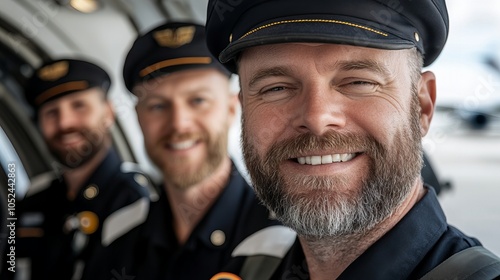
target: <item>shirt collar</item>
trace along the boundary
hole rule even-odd
[[[420,263],[425,256],[438,241],[446,230],[447,225],[445,216],[439,203],[434,188],[425,186],[427,193],[407,214],[398,224],[377,241],[352,263],[348,267],[337,279],[407,279],[414,269],[416,264]],[[307,266],[300,242],[297,241],[293,246],[288,256],[285,260],[284,265],[285,273],[301,275],[299,273],[305,275],[309,274]]]
[[[232,167],[229,182],[211,208],[194,231],[197,236],[207,247],[215,249],[224,249],[228,243],[228,238],[233,235],[233,230],[239,215],[238,209],[245,191],[245,187],[249,187],[233,164]],[[215,245],[212,241],[213,234],[217,231],[224,233],[225,242],[220,245]]]
[[[108,182],[119,169],[121,165],[121,161],[117,153],[114,148],[110,148],[102,162],[99,165],[80,190],[80,192],[84,191],[86,187],[92,184],[97,186],[100,188],[106,187],[105,186],[110,183]]]
[[[199,239],[203,244],[209,248],[218,249],[223,249],[226,247],[228,238],[233,235],[233,229],[239,214],[238,209],[245,191],[245,187],[250,188],[233,164],[230,177],[228,183],[212,206],[194,230],[190,237],[183,247],[186,249],[196,250],[196,243]],[[175,234],[172,227],[172,215],[169,203],[162,185],[159,200],[153,203],[150,213],[151,221],[149,224],[154,225],[155,229],[152,233],[152,241],[157,247],[171,248],[179,246],[170,244],[170,242],[176,242]],[[225,242],[218,246],[214,245],[211,239],[213,233],[218,230],[223,232],[225,236]]]
[[[107,153],[105,157],[90,176],[85,183],[81,186],[75,199],[77,201],[83,198],[86,191],[89,187],[93,187],[97,189],[99,193],[107,186],[111,184],[110,181],[113,177],[119,170],[121,165],[121,160],[118,155],[114,148],[110,148]],[[86,199],[81,201],[88,201]],[[65,188],[67,187],[65,184]]]
[[[427,193],[408,213],[399,223],[369,248],[348,267],[341,275],[338,279],[361,279],[369,275],[371,279],[406,279],[411,273],[415,267],[425,256],[446,230],[447,225],[445,216],[440,206],[435,192],[432,187],[426,187]]]

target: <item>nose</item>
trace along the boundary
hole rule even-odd
[[[192,113],[189,109],[177,104],[173,105],[172,106],[171,113],[170,118],[171,118],[170,122],[170,126],[172,130],[178,133],[181,133],[186,132],[190,129],[192,122]]]
[[[344,111],[343,96],[342,94],[328,87],[317,85],[305,89],[303,93],[302,91],[298,106],[294,126],[299,132],[303,133],[308,132],[319,136],[332,129],[338,129],[343,128],[346,124],[346,116]]]
[[[65,106],[61,106],[59,109],[58,124],[59,129],[62,131],[68,130],[76,127],[79,120],[79,119],[77,115],[72,109]]]

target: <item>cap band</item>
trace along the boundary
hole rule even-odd
[[[282,24],[295,23],[308,23],[312,22],[325,23],[330,23],[346,25],[352,27],[354,27],[366,30],[383,36],[387,38],[388,34],[372,28],[349,22],[345,21],[334,20],[322,19],[296,19],[294,20],[284,20],[267,24],[264,25],[253,29],[249,31],[240,37],[239,39],[245,38],[247,36],[253,33],[266,28]]]
[[[89,85],[87,81],[72,81],[74,82],[69,82],[59,85],[47,90],[38,96],[35,100],[35,104],[38,106],[40,105],[49,99],[62,93],[70,91],[75,91],[88,89]]]
[[[193,64],[210,64],[213,60],[209,57],[182,57],[184,58],[179,58],[164,60],[151,65],[143,69],[139,72],[140,77],[144,77],[160,69],[164,68],[178,65]]]

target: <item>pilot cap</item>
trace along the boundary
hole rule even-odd
[[[86,61],[73,59],[59,59],[53,61],[47,62],[38,68],[28,82],[25,94],[27,102],[37,110],[42,105],[50,101],[66,95],[96,87],[101,88],[107,94],[111,84],[110,76],[100,67],[92,63]]]
[[[303,0],[209,0],[206,28],[208,46],[213,55],[235,73],[234,59],[238,53],[247,48],[261,45],[292,42],[305,42],[343,44],[392,50],[416,47],[424,56],[424,66],[431,64],[441,52],[447,39],[449,28],[449,21],[445,1],[438,0]]]
[[[138,37],[133,44],[125,60],[123,71],[123,76],[126,87],[131,92],[136,85],[142,82],[174,72],[184,70],[196,68],[214,68],[219,70],[224,74],[229,76],[231,74],[219,62],[216,58],[212,56],[206,45],[204,26],[196,24],[183,22],[170,22],[157,27],[143,35]]]

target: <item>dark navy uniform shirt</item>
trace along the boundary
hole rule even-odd
[[[398,224],[357,258],[337,279],[370,279],[374,280],[403,279],[419,279],[453,254],[473,246],[481,245],[479,241],[465,235],[455,228],[447,224],[446,219],[433,188],[427,188],[427,193],[408,213]],[[309,279],[307,268],[301,246],[297,241],[272,279]]]
[[[187,241],[183,246],[179,244],[172,226],[173,220],[169,202],[162,187],[159,200],[153,203],[148,220],[149,243],[147,248],[144,248],[144,266],[137,280],[172,279],[207,279],[219,272],[229,259],[233,250],[242,240],[263,228],[278,224],[277,220],[269,219],[269,211],[259,203],[253,191],[233,165],[229,182],[208,212],[194,229]],[[207,203],[210,193],[205,197],[200,197],[200,203]],[[197,209],[186,209],[186,214]]]
[[[136,273],[135,266],[136,258],[143,258],[137,254],[139,237],[148,214],[150,202],[146,185],[150,181],[142,174],[135,171],[133,163],[122,163],[115,151],[111,149],[103,161],[81,189],[74,200],[70,201],[66,198],[67,188],[63,181],[56,180],[47,188],[38,191],[30,190],[25,199],[18,203],[19,219],[17,242],[17,257],[21,261],[29,264],[26,271],[19,266],[17,273],[29,273],[32,279],[70,279],[74,276],[79,279],[123,279]]]

